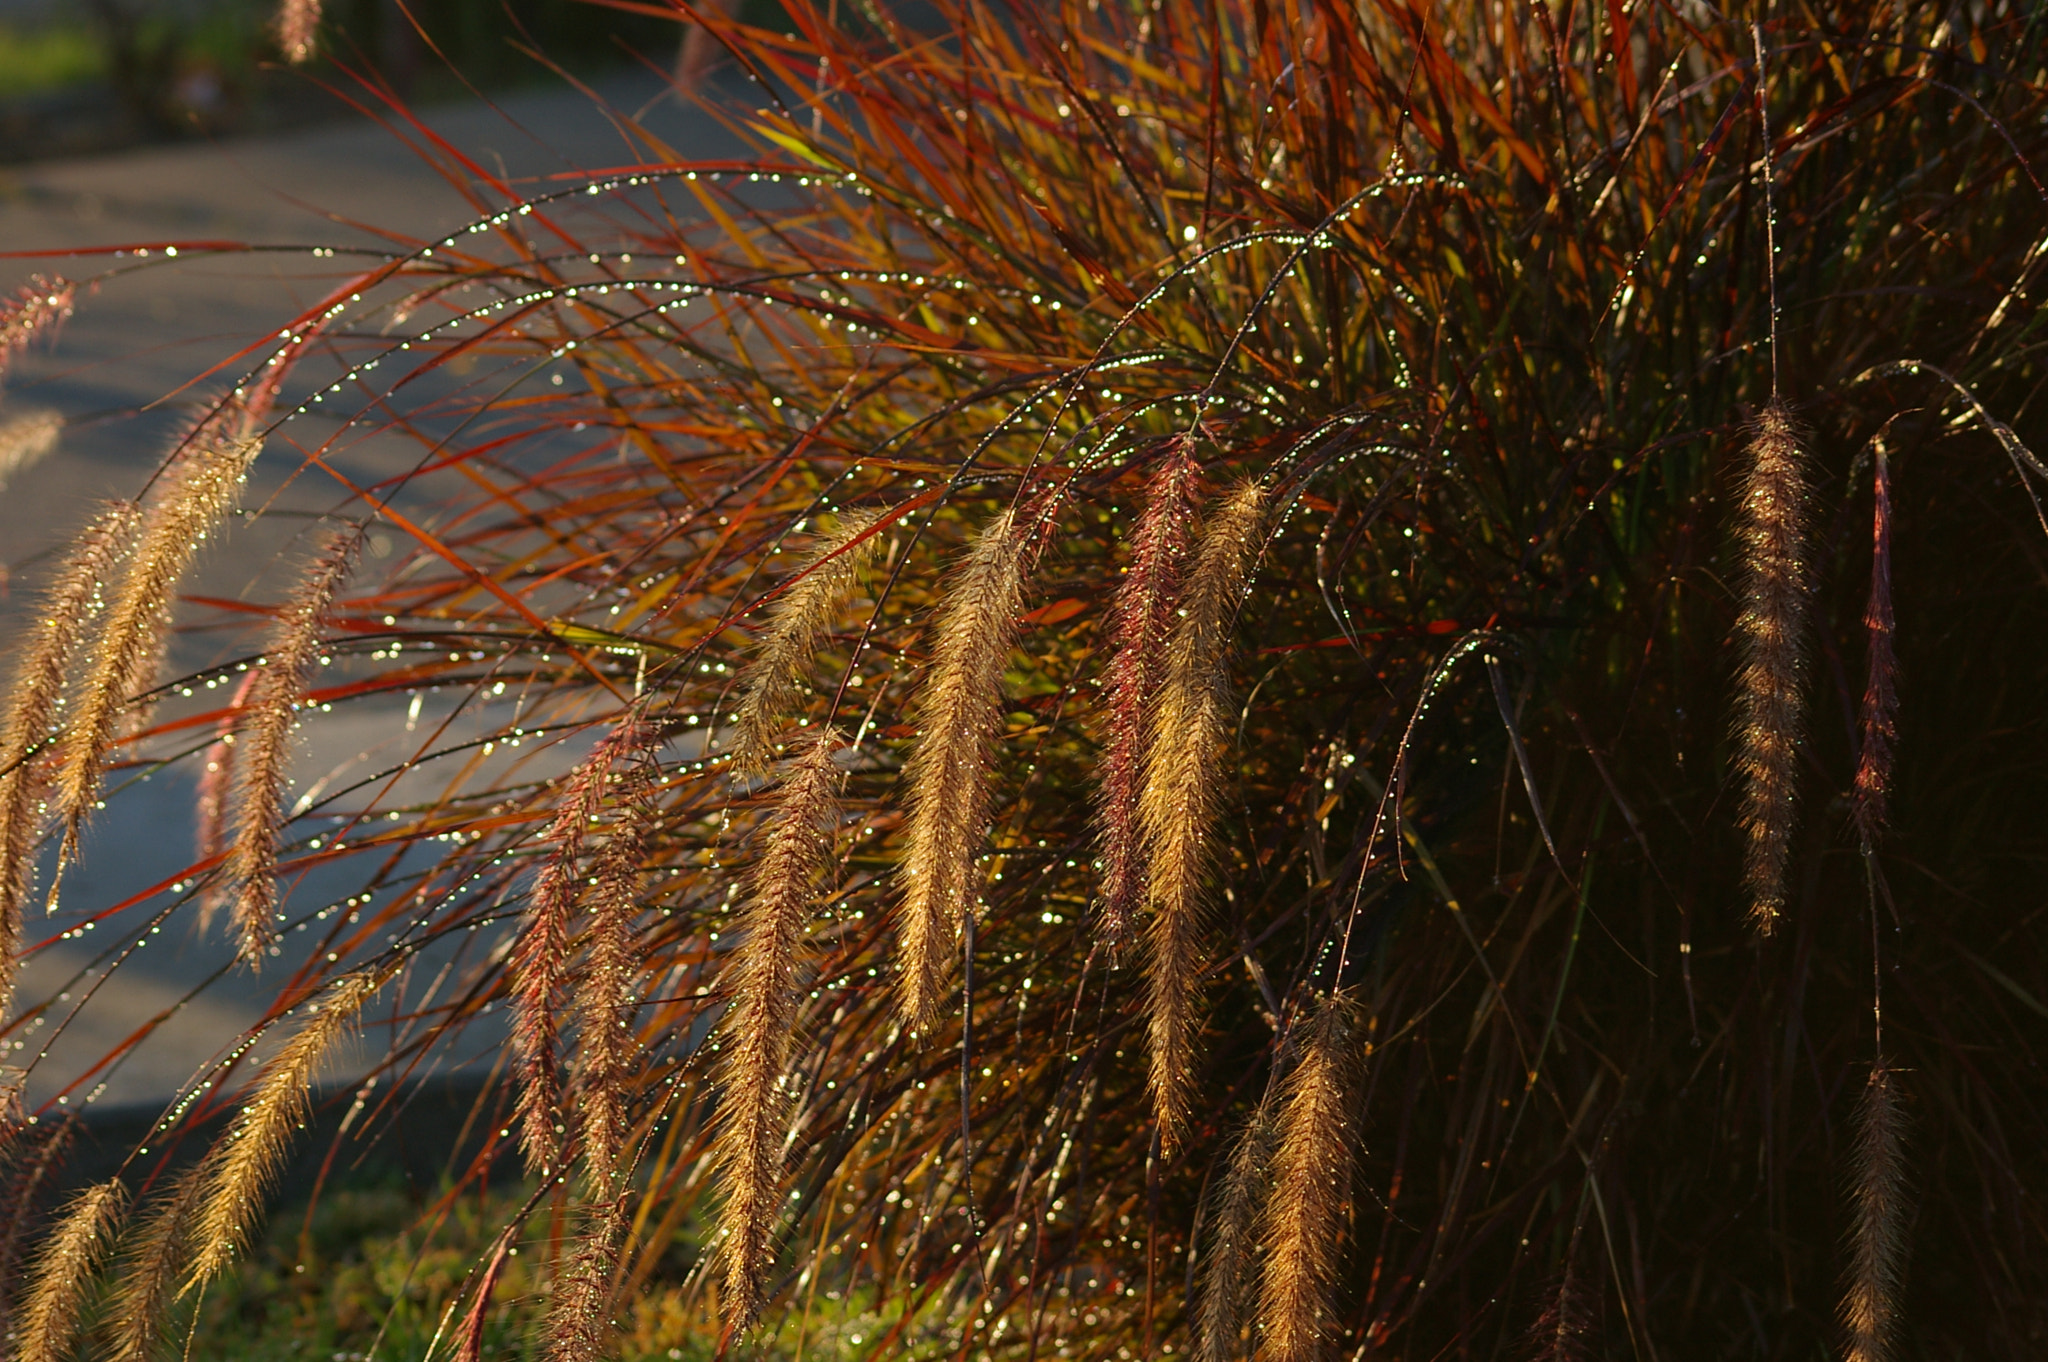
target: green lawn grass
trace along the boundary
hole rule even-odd
[[[213,1288],[200,1306],[193,1354],[222,1362],[357,1362],[451,1356],[455,1331],[473,1299],[471,1268],[490,1257],[499,1231],[527,1201],[531,1187],[510,1186],[448,1199],[422,1196],[393,1178],[326,1190],[310,1210],[304,1201],[279,1211],[241,1268]],[[716,1354],[717,1334],[705,1293],[687,1290],[684,1280],[697,1260],[696,1236],[687,1234],[664,1259],[662,1271],[618,1305],[620,1362],[706,1362]],[[815,1290],[797,1293],[793,1307],[750,1344],[750,1356],[821,1362],[869,1355],[895,1323],[871,1312],[865,1292],[853,1297],[822,1283]],[[532,1216],[493,1288],[482,1355],[500,1362],[520,1362],[543,1355],[536,1337],[547,1308],[546,1241],[553,1227],[545,1207]]]

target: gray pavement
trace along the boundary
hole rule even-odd
[[[56,450],[0,487],[0,562],[11,570],[0,605],[0,653],[5,653],[47,554],[61,545],[95,499],[138,491],[201,388],[164,401],[226,355],[275,330],[336,279],[340,262],[301,250],[248,255],[187,254],[116,274],[87,296],[55,345],[20,357],[0,394],[0,420],[51,409],[67,422]],[[210,238],[289,246],[340,246],[379,240],[376,229],[423,237],[447,232],[473,216],[459,191],[385,129],[360,121],[258,137],[0,169],[0,252],[67,251],[103,245]],[[73,1005],[93,995],[31,1074],[31,1101],[49,1099],[143,1021],[169,1008],[177,1014],[113,1073],[95,1095],[101,1105],[164,1101],[255,1018],[282,970],[254,979],[232,972],[187,1003],[179,1001],[223,963],[222,945],[174,925],[105,982],[84,945],[60,942],[29,957],[18,1004],[69,994],[4,1062],[18,1067],[39,1051]],[[558,171],[632,163],[640,154],[603,109],[575,90],[553,90],[427,111],[425,122],[493,172],[530,184]],[[31,923],[31,939],[69,926],[186,865],[193,836],[191,777],[175,770],[123,791],[100,818],[83,863],[67,877],[63,914]],[[209,551],[191,591],[222,597],[275,598],[275,566],[300,551],[305,529],[342,500],[337,490],[306,477],[281,487],[292,461],[265,456],[244,503],[292,512],[240,525]],[[598,87],[610,107],[642,117],[669,144],[699,158],[739,154],[732,140],[709,117],[681,107],[652,76],[626,76]],[[310,725],[300,768],[306,780],[329,775],[403,732],[403,708],[363,708]],[[104,257],[0,259],[0,289],[8,294],[35,270],[86,277],[112,263]],[[369,467],[410,454],[371,439],[349,452]],[[181,639],[176,660],[196,666],[219,641]]]

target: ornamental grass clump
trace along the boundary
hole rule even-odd
[[[1850,2],[1821,11],[1480,3],[792,4],[787,33],[690,7],[730,71],[702,95],[753,150],[701,162],[615,109],[630,155],[522,184],[446,160],[476,216],[445,236],[319,259],[319,297],[217,373],[225,391],[131,507],[92,524],[43,589],[82,608],[22,631],[5,739],[6,901],[17,908],[129,774],[211,781],[215,813],[186,872],[120,904],[66,891],[49,932],[103,973],[161,934],[230,931],[283,1013],[319,1001],[285,1049],[229,1036],[119,1175],[140,1206],[111,1257],[61,1248],[99,1317],[43,1311],[33,1348],[90,1326],[134,1358],[181,1336],[254,1222],[353,1006],[368,1029],[345,1145],[389,1131],[399,1081],[490,1057],[456,1188],[524,1176],[491,1249],[451,1291],[437,1350],[467,1358],[516,1333],[541,1357],[603,1355],[658,1301],[672,1347],[930,1357],[2034,1357],[2048,1331],[2047,1155],[2040,809],[2048,805],[2040,315],[2048,71],[2033,10]],[[200,533],[229,522],[255,451],[379,552],[217,601],[184,584]],[[57,1000],[24,997],[3,1038],[37,1098],[65,1087],[38,1028]],[[97,1245],[42,1178],[12,1210],[45,1244]],[[346,723],[379,745],[314,780],[285,757]],[[417,474],[350,471],[354,440],[417,440]],[[163,665],[167,623],[230,641],[205,669]],[[53,325],[47,290],[1,314],[11,336]]]

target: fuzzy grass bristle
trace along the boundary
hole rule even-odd
[[[850,511],[839,514],[834,531],[819,538],[809,559],[769,607],[764,630],[739,681],[740,697],[732,713],[733,740],[728,750],[736,770],[755,776],[764,774],[774,759],[777,740],[798,711],[804,687],[810,682],[818,644],[847,603],[884,542],[881,534],[871,533],[880,517],[872,512]]]
[[[252,969],[259,967],[274,941],[280,893],[277,878],[278,845],[285,821],[293,736],[322,645],[322,632],[337,594],[349,574],[362,536],[352,527],[330,535],[313,556],[296,591],[279,612],[262,659],[240,701],[233,763],[231,832],[222,869],[220,896],[228,903],[241,961]]]
[[[33,891],[36,853],[54,763],[48,759],[48,747],[58,735],[71,663],[103,607],[107,581],[130,551],[141,521],[133,503],[113,502],[104,507],[74,542],[45,593],[16,662],[5,718],[0,723],[0,1020],[8,1015],[26,904]]]
[[[613,1354],[612,1310],[621,1251],[628,1226],[625,1198],[622,1194],[580,1209],[581,1226],[554,1278],[545,1328],[539,1341],[539,1356],[546,1362],[600,1362]]]
[[[120,1268],[109,1301],[106,1324],[112,1362],[152,1362],[168,1313],[174,1303],[191,1249],[191,1219],[206,1188],[204,1162],[190,1166],[174,1176],[168,1189],[141,1215],[124,1242]]]
[[[572,935],[584,884],[582,862],[588,836],[614,791],[614,779],[625,779],[638,758],[659,739],[654,727],[637,710],[601,739],[565,781],[546,833],[551,851],[533,883],[508,962],[514,1011],[512,1042],[517,1062],[519,1123],[526,1166],[535,1174],[562,1166],[567,1119],[563,1108],[560,1027],[571,964]]]
[[[60,413],[48,410],[23,413],[0,421],[0,491],[4,489],[14,476],[36,465],[56,449],[64,423]]]
[[[312,1086],[339,1043],[351,1033],[362,1010],[395,970],[390,966],[343,976],[314,996],[306,1020],[262,1068],[230,1127],[205,1158],[203,1184],[190,1220],[193,1250],[184,1264],[186,1292],[210,1283],[248,1246],[294,1134],[303,1124]]]
[[[1899,1297],[1907,1246],[1908,1198],[1904,1115],[1896,1074],[1881,1060],[1874,1064],[1858,1104],[1853,1169],[1849,1183],[1854,1207],[1849,1278],[1840,1313],[1846,1333],[1844,1362],[1888,1362],[1894,1357],[1899,1318]]]
[[[273,24],[276,41],[287,62],[293,65],[304,65],[316,55],[324,0],[280,0]]]
[[[31,1272],[16,1332],[15,1362],[61,1362],[69,1354],[91,1291],[92,1279],[127,1202],[127,1189],[119,1176],[81,1191],[59,1216]]]
[[[1742,882],[1749,897],[1751,922],[1758,934],[1771,934],[1786,902],[1786,868],[1798,812],[1799,751],[1805,735],[1805,680],[1811,644],[1808,619],[1811,589],[1807,539],[1811,496],[1799,429],[1787,408],[1773,401],[1759,413],[1749,427],[1737,526],[1742,608],[1736,624],[1739,658],[1737,678],[1736,767],[1741,786],[1739,824],[1746,840]]]
[[[62,834],[58,869],[76,857],[84,823],[98,798],[100,782],[127,704],[138,691],[151,687],[168,626],[172,594],[208,536],[219,528],[263,443],[258,437],[198,445],[184,457],[164,492],[145,509],[125,573],[111,600],[58,750],[53,802]]]
[[[1001,683],[1021,606],[1027,547],[1018,512],[1004,509],[980,529],[944,594],[933,629],[931,659],[916,705],[921,737],[905,768],[908,836],[901,862],[897,993],[900,1016],[912,1031],[929,1027],[939,1010],[966,915],[975,910],[980,886],[974,859],[988,828],[989,764],[1002,713]]]
[[[834,758],[844,740],[832,730],[817,730],[788,771],[775,808],[761,836],[761,852],[750,879],[750,896],[740,919],[741,942],[732,949],[723,977],[731,1002],[725,1018],[714,1151],[720,1171],[721,1195],[716,1246],[723,1288],[719,1299],[728,1331],[745,1330],[765,1305],[764,1286],[775,1255],[777,1230],[785,1202],[784,1146],[791,1098],[790,1067],[803,995],[806,928],[815,912],[819,882],[830,859],[842,774]]]
[[[1328,1355],[1337,1331],[1336,1278],[1349,1219],[1358,1140],[1355,1090],[1358,1039],[1355,1004],[1335,993],[1320,1000],[1302,1026],[1299,1060],[1286,1081],[1263,1224],[1263,1273],[1259,1307],[1260,1357],[1274,1362],[1314,1362]]]
[[[74,310],[77,284],[60,276],[47,276],[36,274],[18,288],[12,298],[0,303],[0,378],[4,378],[13,360],[36,340],[48,341]]]
[[[584,893],[588,926],[585,964],[575,986],[575,1009],[579,1024],[574,1078],[581,1133],[580,1146],[593,1196],[603,1198],[620,1195],[631,1121],[631,1081],[634,1071],[633,995],[641,964],[637,930],[644,863],[656,812],[645,790],[630,787],[608,824],[604,842],[593,858]]]
[[[0,1221],[0,1331],[13,1329],[27,1275],[22,1269],[22,1259],[36,1225],[34,1211],[66,1171],[66,1160],[80,1133],[77,1117],[31,1123],[22,1105],[22,1091],[18,1077],[10,1086],[0,1089],[0,1204],[13,1212]]]
[[[1204,524],[1164,661],[1164,674],[1148,720],[1151,735],[1137,810],[1147,869],[1146,975],[1150,1089],[1164,1147],[1170,1151],[1180,1144],[1196,1088],[1203,931],[1218,812],[1224,795],[1224,758],[1232,738],[1235,710],[1229,672],[1230,636],[1264,517],[1267,494],[1256,482],[1245,482],[1223,497]]]
[[[1234,1146],[1213,1208],[1213,1226],[1203,1253],[1201,1294],[1195,1341],[1197,1362],[1234,1362],[1243,1357],[1257,1316],[1260,1234],[1278,1135],[1275,1097],[1270,1093],[1257,1105]]]
[[[1202,492],[1201,470],[1187,439],[1175,439],[1147,484],[1144,507],[1130,537],[1130,560],[1116,594],[1107,626],[1109,660],[1102,674],[1105,743],[1097,777],[1096,800],[1101,860],[1099,931],[1112,950],[1121,946],[1131,933],[1143,903],[1146,859],[1139,812],[1152,731],[1152,709],[1165,667],[1165,655]]]

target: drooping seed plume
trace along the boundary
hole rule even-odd
[[[274,23],[275,36],[279,47],[288,62],[294,65],[304,64],[316,54],[318,43],[318,31],[322,15],[322,0],[281,0]]]
[[[1769,935],[1785,903],[1785,871],[1797,813],[1798,751],[1804,735],[1805,705],[1803,690],[1808,650],[1809,572],[1806,560],[1809,488],[1799,433],[1787,409],[1775,401],[1760,412],[1750,428],[1737,529],[1742,605],[1736,628],[1740,659],[1737,677],[1736,768],[1741,787],[1739,822],[1746,841],[1743,881],[1756,931]]]
[[[1015,632],[1026,560],[1025,537],[1016,512],[1005,509],[982,529],[944,591],[934,632],[931,664],[916,705],[921,734],[905,769],[908,833],[901,868],[903,885],[899,923],[898,1011],[907,1027],[922,1031],[936,1015],[967,913],[973,911],[979,893],[974,858],[988,825],[990,748],[1001,726],[1001,682]]]
[[[1859,755],[1852,791],[1852,815],[1864,853],[1870,853],[1887,822],[1894,745],[1897,738],[1897,661],[1894,642],[1895,624],[1892,600],[1892,495],[1888,448],[1883,430],[1873,440],[1874,469],[1873,552],[1869,595],[1863,620],[1868,640],[1866,689],[1862,698],[1858,723]]]
[[[181,461],[165,491],[148,507],[125,574],[113,596],[59,748],[54,804],[63,839],[58,867],[75,858],[84,823],[98,796],[100,782],[126,702],[138,691],[151,686],[167,628],[172,594],[205,540],[228,512],[262,443],[258,437],[197,446]]]
[[[0,379],[4,377],[12,361],[35,340],[49,340],[74,310],[76,285],[62,276],[34,275],[17,290],[12,298],[0,303]]]
[[[17,1076],[10,1087],[0,1090],[0,1206],[10,1207],[10,1213],[0,1218],[0,1333],[13,1331],[27,1274],[21,1270],[22,1253],[37,1222],[34,1211],[62,1175],[81,1122],[74,1116],[31,1124],[23,1106],[21,1079]]]
[[[654,810],[649,800],[635,792],[623,800],[593,861],[584,897],[590,922],[585,964],[573,999],[579,1024],[575,1078],[584,1160],[593,1197],[616,1196],[630,1124],[630,1090],[636,1045],[632,1028],[632,997],[640,963],[636,926],[640,908],[639,891]]]
[[[204,862],[223,855],[226,849],[226,823],[229,811],[230,790],[234,782],[234,738],[232,719],[220,724],[215,741],[202,754],[203,765],[195,787],[195,859]],[[221,886],[216,883],[201,894],[202,914],[209,920],[219,903]]]
[[[1357,1142],[1352,1089],[1355,1078],[1356,1023],[1351,1002],[1339,994],[1323,998],[1305,1025],[1300,1058],[1285,1087],[1263,1230],[1264,1270],[1260,1300],[1261,1357],[1276,1362],[1315,1362],[1324,1356],[1336,1335],[1335,1283],[1348,1221]]]
[[[204,1163],[191,1166],[175,1176],[167,1190],[140,1219],[127,1243],[108,1309],[110,1355],[117,1362],[150,1362],[163,1328],[166,1313],[174,1302],[190,1251],[189,1221],[205,1188]]]
[[[1571,1252],[1568,1248],[1566,1263],[1554,1286],[1546,1290],[1544,1307],[1531,1331],[1531,1356],[1534,1362],[1580,1362],[1585,1357],[1588,1328],[1586,1293],[1580,1285]]]
[[[1151,735],[1137,813],[1147,862],[1147,983],[1150,1088],[1164,1148],[1178,1147],[1194,1092],[1200,1015],[1201,935],[1206,909],[1216,820],[1234,719],[1228,642],[1264,517],[1265,493],[1256,483],[1246,482],[1223,498],[1204,526],[1181,600],[1180,616],[1167,647],[1163,677],[1151,717]]]
[[[77,539],[59,567],[32,622],[26,626],[4,720],[0,720],[0,1017],[7,1016],[22,928],[22,914],[33,887],[37,843],[43,829],[44,807],[52,766],[46,749],[58,732],[72,660],[103,605],[107,580],[132,547],[141,519],[133,503],[115,502],[104,507]]]
[[[570,963],[572,932],[583,885],[582,861],[588,835],[635,756],[658,741],[657,730],[636,709],[595,745],[564,783],[562,797],[545,835],[552,849],[534,881],[509,960],[513,1006],[512,1040],[516,1059],[522,1148],[528,1170],[537,1174],[560,1167],[567,1124],[562,1101],[563,1082],[559,1049],[560,1027]]]
[[[721,1303],[728,1330],[744,1330],[764,1305],[763,1286],[776,1251],[775,1231],[785,1202],[784,1152],[790,1100],[789,1073],[803,993],[806,930],[816,908],[819,885],[831,855],[841,775],[833,757],[843,739],[827,729],[814,734],[786,778],[777,808],[766,826],[739,927],[740,941],[729,953],[723,981],[730,1000],[723,1029],[715,1152],[722,1184],[717,1249],[723,1283]]]
[[[17,1328],[16,1362],[60,1362],[70,1354],[95,1271],[126,1202],[127,1188],[118,1176],[81,1192],[58,1217],[32,1270]]]
[[[1200,1309],[1196,1324],[1196,1362],[1234,1362],[1244,1356],[1257,1311],[1259,1234],[1278,1136],[1275,1101],[1270,1094],[1258,1104],[1235,1146],[1214,1206],[1214,1228],[1205,1251]]]
[[[348,574],[361,538],[353,527],[328,536],[311,561],[296,591],[280,610],[269,635],[260,666],[251,672],[234,747],[230,838],[220,878],[243,964],[258,968],[274,940],[279,891],[276,872],[279,839],[287,810],[292,737],[320,654],[322,632],[336,596]]]
[[[390,965],[346,975],[330,984],[308,1005],[309,1017],[261,1069],[252,1090],[223,1137],[206,1158],[196,1210],[190,1217],[192,1252],[185,1261],[185,1291],[195,1289],[214,1279],[248,1245],[262,1213],[262,1204],[281,1167],[294,1133],[304,1123],[311,1087],[338,1044],[352,1032],[360,1012],[396,968]]]
[[[1143,898],[1145,852],[1140,831],[1138,806],[1143,787],[1154,697],[1159,687],[1201,493],[1201,472],[1187,441],[1177,440],[1147,484],[1144,507],[1131,538],[1130,561],[1115,597],[1107,627],[1109,659],[1103,674],[1104,748],[1098,771],[1096,804],[1101,865],[1098,927],[1105,943],[1116,949],[1128,939]]]
[[[13,476],[32,467],[50,454],[56,448],[63,425],[62,417],[55,411],[43,410],[25,413],[0,421],[0,489],[4,489]]]
[[[1905,1162],[1905,1120],[1895,1075],[1881,1059],[1875,1064],[1859,1104],[1852,1188],[1855,1216],[1851,1237],[1850,1279],[1841,1310],[1846,1333],[1845,1362],[1888,1362],[1893,1355],[1899,1312],[1898,1297],[1905,1257],[1908,1191]]]
[[[732,715],[733,740],[729,750],[736,769],[748,775],[762,775],[774,757],[775,742],[800,707],[803,689],[809,682],[819,642],[849,599],[883,542],[882,535],[869,533],[879,517],[866,511],[841,513],[836,530],[820,539],[811,559],[769,608],[765,627],[754,654],[738,680],[740,697]]]
[[[205,937],[232,889],[225,860],[229,847],[229,826],[237,777],[237,730],[255,684],[263,677],[263,667],[246,672],[229,700],[226,713],[218,724],[216,740],[205,749],[195,792],[195,861],[203,863],[221,860],[221,868],[203,884],[197,898],[199,934]]]
[[[623,1195],[581,1209],[583,1227],[555,1280],[544,1332],[543,1362],[601,1362],[612,1355],[612,1303],[621,1247],[627,1225]]]

